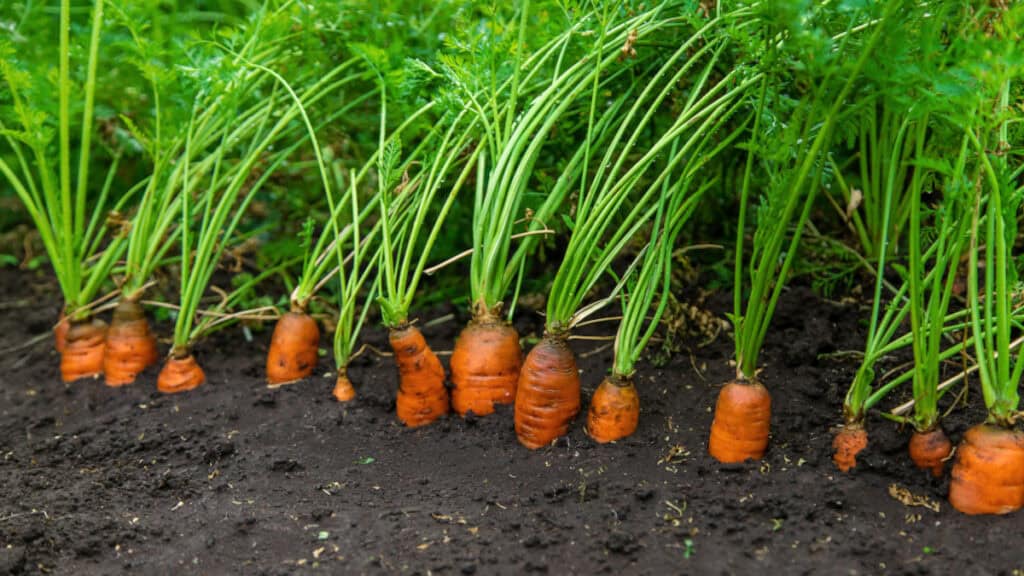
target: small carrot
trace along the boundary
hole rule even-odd
[[[67,334],[70,328],[70,324],[63,310],[61,310],[59,317],[58,322],[53,329],[54,335],[54,345],[58,353],[63,353],[66,346],[66,342]]]
[[[344,369],[339,369],[333,393],[334,398],[339,402],[348,402],[352,400],[356,397],[356,392]]]
[[[614,374],[605,378],[594,393],[589,409],[586,429],[589,436],[599,443],[606,443],[624,438],[634,433],[639,422],[639,397],[632,378]]]
[[[937,478],[942,477],[946,460],[950,457],[952,450],[952,444],[941,428],[937,426],[931,430],[923,432],[915,431],[909,443],[908,450],[911,458],[917,467],[923,470],[928,470]]]
[[[289,383],[308,377],[317,365],[320,332],[316,322],[313,318],[300,309],[294,307],[291,311],[281,317],[276,323],[267,356],[266,369],[268,383],[274,385]]]
[[[952,471],[949,499],[953,507],[965,514],[1007,514],[1024,507],[1024,432],[983,423],[968,430],[958,448]]]
[[[172,351],[171,355],[165,363],[158,377],[157,386],[159,391],[165,393],[177,393],[192,390],[205,382],[205,374],[191,353],[185,349],[177,349]]]
[[[514,415],[515,430],[520,443],[532,450],[548,445],[557,438],[566,434],[570,423],[580,410],[580,388],[579,375],[574,355],[564,336],[547,333],[542,339],[528,354],[522,366],[517,386]]]
[[[481,416],[493,413],[495,404],[512,404],[515,400],[516,387],[522,362],[522,352],[517,331],[510,325],[496,318],[473,319],[458,337],[450,362],[452,385],[452,407],[462,417],[471,411],[476,415]]]
[[[718,397],[709,440],[709,452],[718,462],[729,463],[742,462],[749,459],[760,459],[766,451],[770,426],[771,400],[767,389],[757,381],[731,381],[721,389]]]
[[[833,451],[833,461],[840,471],[847,472],[857,466],[856,456],[868,445],[868,435],[863,425],[859,423],[851,423],[841,428],[834,437],[832,445]]]
[[[61,374],[64,382],[70,382],[83,378],[102,375],[107,324],[97,318],[78,322],[72,321],[67,332],[66,343],[61,358]]]
[[[138,374],[158,360],[157,340],[151,331],[142,306],[136,301],[122,299],[114,311],[110,327],[107,333],[107,340],[104,358],[104,372],[107,386],[120,386],[134,382]]]
[[[420,330],[414,326],[406,326],[391,330],[389,338],[400,374],[400,386],[397,397],[396,407],[398,419],[409,427],[417,427],[429,424],[449,412],[449,395],[444,383],[445,377],[444,368],[435,354],[427,344]]]

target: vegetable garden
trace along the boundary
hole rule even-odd
[[[108,573],[118,571],[421,573],[739,572],[772,568],[813,573],[957,572],[1018,574],[1024,567],[1015,537],[1024,524],[1024,417],[1019,398],[1024,371],[1020,249],[1024,169],[1024,7],[1009,2],[580,0],[330,2],[302,0],[0,2],[0,395],[0,573]]]

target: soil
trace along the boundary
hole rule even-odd
[[[828,355],[861,348],[863,308],[820,300],[804,288],[793,288],[784,296],[763,357],[763,380],[774,395],[771,447],[763,462],[724,466],[706,456],[706,439],[717,389],[732,374],[728,334],[705,346],[686,341],[662,368],[643,361],[636,378],[642,400],[641,426],[633,437],[613,445],[596,445],[585,434],[579,417],[567,439],[533,452],[517,444],[508,408],[486,418],[448,418],[422,429],[403,429],[393,415],[397,375],[389,358],[365,353],[349,371],[360,397],[347,406],[333,402],[330,357],[322,359],[316,378],[271,391],[261,381],[269,329],[247,342],[236,327],[198,345],[196,353],[210,380],[194,392],[171,396],[156,393],[154,369],[132,386],[111,389],[98,380],[61,384],[51,340],[0,356],[0,574],[231,573],[472,574],[747,574],[1021,574],[1024,516],[964,517],[947,504],[948,479],[937,481],[913,467],[905,453],[909,432],[876,416],[870,420],[871,442],[854,474],[839,474],[830,461],[831,432],[855,363]],[[0,349],[6,350],[48,330],[57,312],[52,282],[33,273],[0,270]],[[585,405],[612,360],[608,342],[576,339]],[[443,307],[419,314],[424,332],[436,350],[449,350],[465,314]],[[981,414],[976,392],[970,408],[955,410],[944,422],[954,443]],[[523,309],[518,327],[523,336],[537,336],[540,316]],[[908,506],[890,495],[891,486],[931,506]],[[380,347],[386,342],[383,331],[373,328],[367,338]],[[709,308],[721,314],[729,297],[712,298]]]

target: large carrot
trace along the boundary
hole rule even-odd
[[[915,431],[909,443],[908,450],[911,458],[918,468],[929,471],[937,478],[943,475],[945,462],[950,456],[952,452],[952,444],[941,428],[937,426],[931,430],[923,432]]]
[[[833,461],[840,471],[847,472],[857,466],[856,456],[868,445],[868,434],[862,423],[851,423],[841,428],[834,437],[832,445],[833,451]]]
[[[452,407],[459,415],[464,416],[471,411],[480,416],[494,413],[494,404],[511,404],[515,402],[516,387],[522,363],[522,352],[517,331],[509,324],[494,318],[474,318],[461,333],[456,343],[450,362],[452,385]]]
[[[636,430],[639,419],[639,397],[632,378],[613,375],[605,378],[594,393],[588,413],[587,432],[596,442],[605,443],[621,439],[630,435]]]
[[[102,374],[107,324],[98,319],[91,319],[83,321],[72,321],[67,332],[66,343],[61,358],[61,372],[63,381],[70,382],[83,378],[97,376]]]
[[[570,423],[580,409],[580,381],[574,355],[565,336],[555,336],[548,333],[530,352],[523,363],[517,386],[514,415],[515,430],[520,443],[532,450],[548,445],[557,438],[566,434]]]
[[[297,381],[307,377],[313,372],[317,363],[320,332],[315,320],[299,308],[293,307],[291,311],[281,317],[276,323],[267,356],[266,369],[268,383],[275,385]]]
[[[138,374],[158,360],[158,353],[156,339],[150,328],[142,307],[137,301],[122,299],[114,311],[112,320],[108,333],[103,365],[107,386],[120,386],[134,382]]]
[[[397,397],[396,409],[398,418],[408,427],[417,427],[426,425],[447,414],[449,410],[449,395],[444,383],[445,377],[444,368],[435,354],[427,344],[420,330],[413,325],[391,330],[389,338],[400,374],[400,386]]]
[[[757,381],[732,381],[725,385],[719,393],[709,441],[709,453],[717,460],[724,463],[742,462],[749,459],[760,459],[766,451],[770,426],[771,400],[767,389]]]
[[[205,382],[205,374],[191,353],[186,349],[177,349],[172,351],[158,377],[157,387],[160,392],[167,393],[177,393],[192,390]]]
[[[968,430],[958,448],[955,464],[952,469],[952,481],[950,486],[949,499],[954,508],[966,514],[1006,514],[1024,508],[1024,432],[983,423]]]

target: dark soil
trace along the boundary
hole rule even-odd
[[[50,340],[0,358],[0,573],[108,574],[130,570],[136,573],[284,574],[309,572],[431,574],[611,573],[646,574],[1019,574],[1024,568],[1024,516],[972,518],[953,512],[944,499],[949,485],[913,468],[905,454],[908,432],[875,416],[871,421],[871,441],[855,474],[837,474],[830,460],[831,432],[854,365],[820,355],[861,348],[863,311],[854,306],[828,303],[797,287],[784,297],[763,360],[763,378],[774,397],[771,449],[763,462],[723,467],[707,456],[705,443],[717,389],[730,375],[728,334],[702,348],[691,341],[661,369],[644,362],[636,379],[643,400],[641,426],[632,439],[599,447],[586,437],[579,417],[569,437],[548,448],[530,452],[517,444],[508,409],[487,418],[449,418],[420,430],[405,430],[393,417],[396,374],[389,358],[365,354],[350,371],[360,395],[350,406],[337,405],[331,397],[330,360],[323,360],[316,379],[271,391],[261,382],[268,331],[248,343],[237,327],[201,344],[196,351],[210,382],[194,392],[168,397],[156,392],[153,371],[132,386],[114,390],[95,380],[62,385]],[[7,349],[47,330],[57,314],[52,283],[29,273],[2,271],[0,279],[0,348]],[[583,375],[584,406],[612,360],[603,341],[574,341]],[[450,349],[463,316],[460,311],[439,309],[421,315],[422,322],[455,312],[455,319],[423,328],[437,350]],[[954,442],[981,414],[976,407],[954,412],[944,423]],[[909,507],[889,495],[891,484],[941,508]],[[522,311],[521,334],[537,334],[538,316]],[[384,333],[374,328],[368,339],[383,345]],[[728,298],[719,297],[710,306],[719,313]]]

